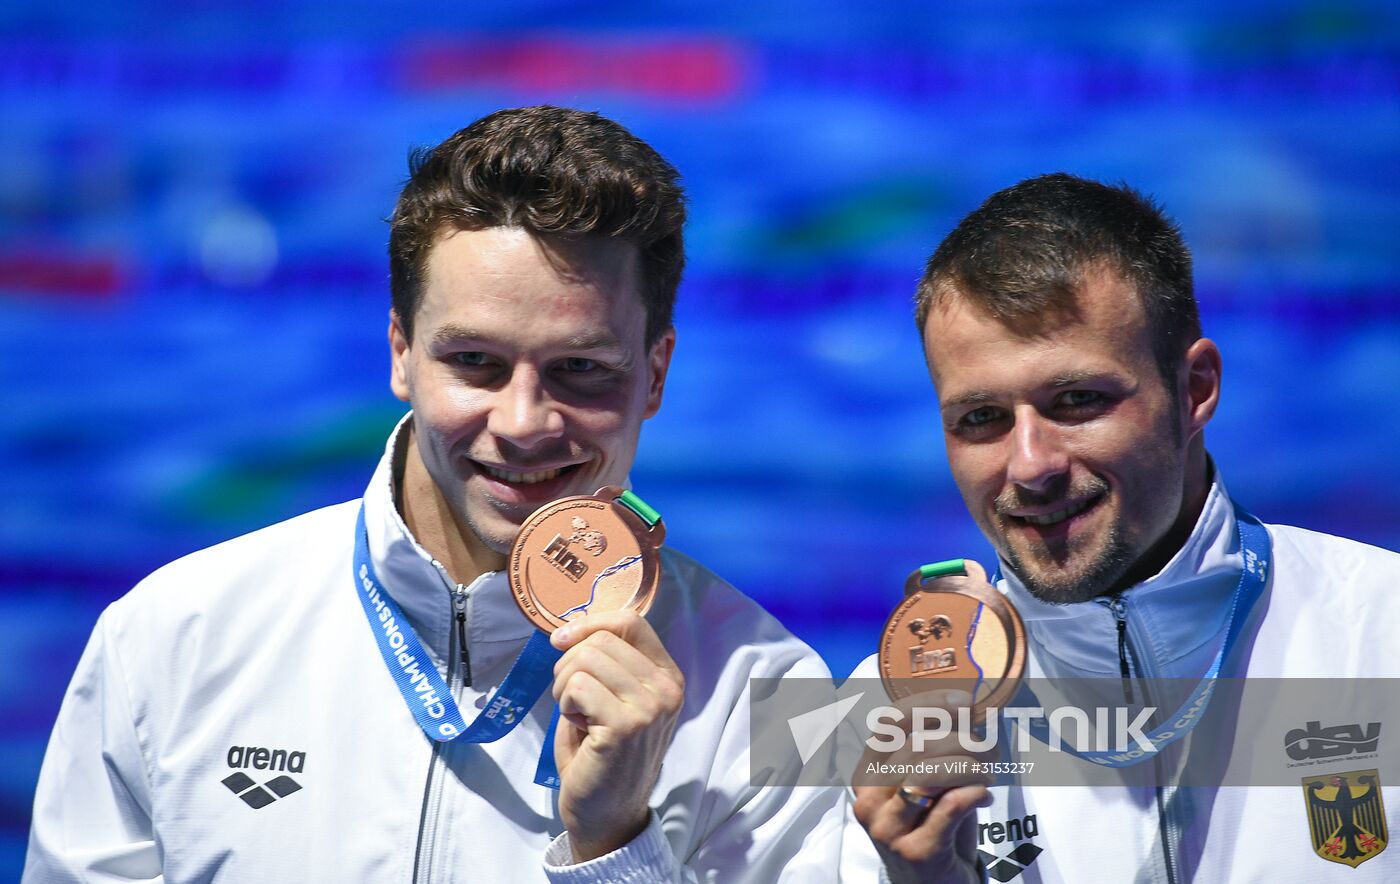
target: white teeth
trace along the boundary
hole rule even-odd
[[[549,480],[558,476],[562,470],[556,469],[527,473],[520,473],[497,469],[481,463],[484,471],[491,476],[509,482],[517,484],[532,484]]]
[[[1085,510],[1093,502],[1092,498],[1065,509],[1049,514],[1038,516],[1026,516],[1025,519],[1035,525],[1046,526],[1057,524]]]

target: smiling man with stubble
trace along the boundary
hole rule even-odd
[[[1394,586],[1400,581],[1400,555],[1300,528],[1262,524],[1231,499],[1205,445],[1205,429],[1221,401],[1222,354],[1214,341],[1202,336],[1188,250],[1176,226],[1153,201],[1132,189],[1059,173],[1030,179],[991,196],[944,239],[929,261],[916,293],[915,317],[937,395],[949,466],[965,505],[1000,559],[1000,588],[1025,618],[1028,677],[1061,680],[1176,679],[1198,685],[1217,677],[1391,679],[1400,674],[1394,654],[1316,652],[1320,635],[1334,648],[1387,648],[1400,629]],[[1287,785],[1180,788],[1178,771],[1163,767],[1150,785],[1077,786],[998,783],[967,765],[893,785],[858,786],[846,860],[848,879],[961,884],[974,881],[1115,882],[1318,881],[1330,874],[1349,881],[1396,881],[1400,855],[1386,851],[1380,784],[1365,769],[1377,763],[1343,759],[1309,773],[1332,773],[1352,797],[1327,799]],[[1341,837],[1317,821],[1352,803],[1375,831]],[[1287,762],[1283,732],[1262,734],[1247,750],[1281,767]],[[935,754],[963,757],[956,740],[947,739]],[[1257,723],[1244,721],[1237,731],[1254,739]],[[854,674],[876,674],[873,657]],[[1298,708],[1297,726],[1318,715]]]

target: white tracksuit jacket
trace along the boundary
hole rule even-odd
[[[1012,785],[993,788],[994,804],[978,811],[978,844],[991,881],[1033,884],[1242,882],[1400,882],[1400,846],[1386,849],[1355,868],[1322,859],[1314,853],[1301,778],[1377,767],[1377,761],[1342,758],[1297,769],[1298,785],[1175,789]],[[1400,678],[1400,656],[1395,650],[1400,624],[1400,554],[1293,527],[1269,525],[1273,546],[1272,574],[1221,674],[1231,678]],[[1133,674],[1148,678],[1201,678],[1221,647],[1242,563],[1233,508],[1218,477],[1190,539],[1159,574],[1123,593]],[[1120,673],[1116,618],[1107,606],[1096,601],[1058,607],[1038,601],[1013,577],[999,584],[1025,619],[1029,642],[1028,678],[1117,678]],[[848,815],[843,880],[874,881],[879,861],[858,823]],[[1277,764],[1289,767],[1280,722],[1303,728],[1308,714],[1279,711],[1277,721],[1241,723],[1259,730],[1264,746],[1277,746]],[[1400,788],[1382,792],[1391,834],[1400,820]],[[853,675],[878,678],[874,657],[862,662]],[[1380,750],[1400,734],[1382,732]]]
[[[750,785],[748,678],[782,676],[829,677],[823,661],[752,601],[678,552],[663,551],[663,579],[648,618],[686,677],[685,702],[652,799],[652,824],[633,842],[602,858],[572,866],[554,792],[532,782],[553,699],[547,691],[523,723],[497,743],[432,745],[421,732],[384,665],[351,580],[357,501],[316,511],[185,557],[157,571],[103,613],[68,690],[46,754],[37,793],[24,882],[429,882],[602,881],[808,882],[835,879],[842,810],[838,793],[812,788],[757,788]],[[454,690],[468,722],[503,678],[534,628],[517,610],[503,573],[485,574],[466,589],[472,685],[464,688],[454,636],[453,584],[411,536],[392,503],[393,439],[363,498],[373,564]]]

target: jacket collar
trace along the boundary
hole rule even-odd
[[[1195,677],[1204,672],[1219,646],[1242,567],[1234,508],[1216,470],[1208,497],[1188,540],[1159,573],[1122,593],[1128,618],[1129,635],[1144,675],[1160,677]],[[1065,669],[1118,674],[1117,627],[1113,613],[1099,600],[1058,606],[1035,599],[1002,561],[1002,588],[1020,612],[1032,643],[1033,674],[1063,674]]]
[[[453,618],[452,593],[456,587],[445,570],[413,537],[396,506],[397,491],[412,415],[410,411],[395,428],[363,497],[370,555],[378,575],[426,646],[443,659],[451,647]],[[483,574],[467,586],[469,601],[468,642],[520,641],[535,629],[517,608],[504,572],[494,571]]]

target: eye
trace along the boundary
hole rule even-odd
[[[591,359],[580,357],[569,357],[562,361],[561,366],[565,372],[572,373],[584,373],[592,371],[598,367],[598,363]]]
[[[991,405],[982,405],[974,408],[960,415],[949,415],[954,421],[946,426],[946,433],[965,441],[973,443],[992,440],[1005,430],[1007,419],[1007,412],[1002,407]]]
[[[1000,409],[988,406],[984,406],[975,409],[964,415],[961,420],[962,424],[969,427],[980,427],[992,422],[1000,416]]]
[[[486,353],[478,351],[464,351],[451,354],[451,361],[455,364],[464,367],[480,367],[485,365],[489,362],[489,358]]]
[[[1103,395],[1095,391],[1078,389],[1068,391],[1061,395],[1060,403],[1071,408],[1081,408],[1095,405],[1103,401]]]

